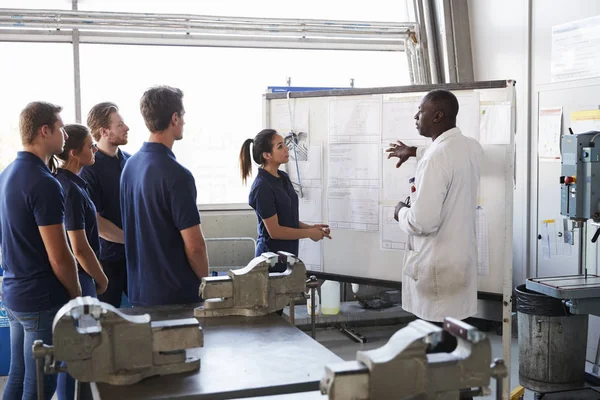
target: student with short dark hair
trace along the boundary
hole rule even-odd
[[[36,367],[32,352],[33,342],[38,339],[51,346],[53,320],[58,310],[71,299],[82,295],[75,260],[68,246],[64,226],[65,209],[63,192],[60,184],[53,176],[47,164],[53,155],[62,153],[66,135],[60,113],[62,108],[46,102],[34,102],[27,105],[20,115],[20,130],[24,151],[19,152],[16,158],[0,175],[0,243],[2,251],[4,276],[2,286],[2,298],[10,322],[11,350],[11,362],[9,376],[2,399],[37,399]],[[56,388],[56,375],[44,375],[44,397],[51,400]]]
[[[140,109],[146,125],[150,132],[150,139],[127,161],[121,179],[121,205],[128,275],[128,293],[132,306],[143,306],[195,303],[200,301],[199,290],[201,279],[208,275],[208,260],[205,241],[202,233],[196,199],[197,193],[194,179],[191,173],[177,161],[172,149],[174,142],[183,138],[184,115],[183,94],[180,89],[167,86],[159,86],[148,89],[141,98]]]

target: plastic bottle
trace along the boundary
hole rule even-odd
[[[315,289],[315,315],[319,315],[321,308],[319,295],[317,289]],[[307,293],[307,310],[309,317],[312,313],[311,308],[311,291],[310,289]]]
[[[321,294],[322,298],[321,311],[323,315],[337,315],[340,310],[340,283],[335,281],[325,281],[321,287]]]

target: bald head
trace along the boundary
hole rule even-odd
[[[419,107],[419,111],[415,116],[416,124],[420,135],[434,139],[446,131],[456,126],[456,119],[459,109],[459,104],[455,95],[449,91],[440,89],[428,92],[423,98]]]
[[[427,93],[422,102],[430,102],[433,107],[434,111],[439,111],[443,112],[445,118],[456,120],[456,117],[459,111],[459,105],[458,101],[456,97],[452,92],[441,89],[437,89],[439,90],[434,90]]]

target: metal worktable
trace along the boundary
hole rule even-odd
[[[199,319],[204,332],[204,348],[191,350],[201,357],[201,370],[191,373],[149,378],[131,386],[116,386],[103,383],[92,384],[93,399],[220,399],[265,396],[318,390],[320,381],[324,374],[326,364],[343,360],[276,314],[262,317],[220,317]],[[142,309],[138,308],[121,310],[128,314],[150,313],[153,320],[173,319],[193,317],[194,305]]]

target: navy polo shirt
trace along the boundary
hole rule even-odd
[[[65,229],[68,231],[84,230],[89,244],[98,258],[100,249],[96,210],[88,192],[87,183],[80,177],[68,170],[60,168],[56,174],[56,178],[62,186],[65,199]],[[95,296],[95,287],[92,277],[83,270],[78,262],[79,269],[80,283],[82,287],[82,295]]]
[[[177,161],[172,151],[161,143],[144,143],[140,150],[129,159],[123,171],[121,179],[121,205],[127,262],[128,286],[128,294],[131,304],[135,306],[146,306],[193,303],[201,301],[199,294],[200,280],[193,271],[186,256],[184,244],[180,231],[201,224],[196,202],[197,193],[194,179],[191,173]]]
[[[110,156],[104,153],[100,149],[95,156],[95,162],[93,165],[84,167],[79,176],[83,178],[88,184],[88,191],[99,215],[113,223],[118,227],[122,229],[122,223],[120,203],[120,178],[127,160],[131,157],[129,153],[124,152],[119,149],[116,157]],[[100,238],[100,254],[99,258],[101,261],[116,262],[125,260],[125,249],[123,244],[111,242]]]
[[[60,306],[69,301],[68,292],[55,275],[53,271],[38,227],[62,224],[64,220],[64,198],[61,186],[41,159],[31,152],[19,152],[16,159],[0,174],[0,240],[2,252],[2,266],[4,273],[2,288],[2,300],[9,309],[18,312],[32,312],[45,310]]]
[[[288,176],[285,172],[279,171],[280,177],[276,177],[265,170],[259,167],[257,176],[251,188],[249,199],[249,204],[256,212],[258,220],[258,239],[256,252],[256,256],[268,251],[272,252],[285,251],[298,255],[299,240],[284,240],[272,239],[269,235],[263,220],[271,217],[277,214],[279,225],[292,228],[299,228],[299,202],[298,197]]]

